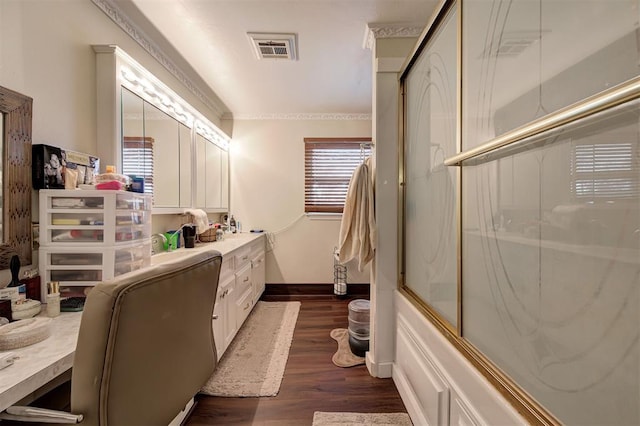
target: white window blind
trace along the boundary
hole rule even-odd
[[[605,199],[638,197],[640,193],[640,161],[638,152],[634,148],[634,143],[595,143],[587,144],[581,143],[574,146],[573,150],[571,170],[572,174],[572,190],[577,198],[594,198]]]
[[[355,169],[371,152],[371,138],[305,138],[305,212],[333,212],[342,213],[350,180]]]
[[[133,175],[144,178],[144,193],[153,195],[154,182],[153,181],[154,163],[153,138],[147,137],[128,137],[124,136],[123,147],[123,169],[122,173],[126,175]]]

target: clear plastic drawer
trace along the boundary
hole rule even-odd
[[[103,253],[86,253],[52,253],[49,255],[50,265],[55,266],[66,265],[64,266],[73,265],[81,265],[102,266],[103,262]]]
[[[56,269],[50,271],[50,281],[69,282],[82,282],[93,281],[95,282],[102,281],[102,269]]]
[[[50,204],[48,204],[44,207],[49,207],[52,209],[103,209],[105,201],[103,196],[77,196],[50,196]]]
[[[77,227],[73,228],[65,227],[60,227],[53,229],[49,229],[47,236],[50,241],[56,243],[100,243],[104,241],[104,229],[81,228]]]

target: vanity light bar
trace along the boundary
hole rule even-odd
[[[230,138],[196,109],[189,104],[136,61],[115,45],[115,52],[120,61],[119,67],[120,77],[120,84],[184,124],[223,149],[228,150],[230,143]]]
[[[196,133],[201,134],[205,139],[209,140],[223,149],[228,150],[229,146],[229,140],[218,132],[217,132],[202,121],[196,119],[195,124]]]
[[[138,74],[130,68],[126,66],[121,66],[120,71],[123,81],[122,85],[137,94],[157,107],[169,115],[175,118],[189,127],[193,127],[194,119],[193,115],[186,111],[181,104],[181,100],[176,99],[177,97],[167,94],[165,90],[158,85],[153,83],[147,78]]]
[[[230,139],[212,123],[173,92],[142,67],[122,52],[119,52],[122,58],[127,60],[131,65],[120,65],[120,72],[123,86],[137,94],[174,118],[191,128],[195,128],[196,132],[225,150],[229,149]]]

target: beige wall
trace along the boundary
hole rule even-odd
[[[0,85],[32,97],[34,101],[33,124],[33,143],[45,143],[96,155],[96,89],[95,54],[91,46],[95,44],[116,44],[219,126],[220,120],[160,64],[145,51],[127,34],[89,0],[69,0],[57,1],[35,0],[0,0]]]
[[[242,223],[243,229],[260,228],[275,233],[272,239],[275,243],[267,255],[267,283],[333,283],[333,248],[337,245],[340,226],[340,216],[329,219],[310,218],[304,215],[304,137],[371,137],[371,122],[366,120],[239,120],[234,123],[232,158],[231,163],[231,206],[233,215]],[[369,267],[359,274],[356,264],[349,263],[348,268],[348,283],[369,283]]]

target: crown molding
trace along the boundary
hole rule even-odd
[[[227,119],[230,120],[343,120],[347,121],[366,120],[372,120],[372,114],[359,114],[337,113],[266,113],[244,114],[237,114],[225,113],[222,117],[223,120]]]
[[[193,94],[209,108],[220,118],[224,115],[224,109],[216,102],[206,95],[200,89],[147,35],[119,8],[109,0],[90,0],[126,33],[166,69]]]
[[[425,26],[418,23],[389,23],[385,24],[379,23],[368,23],[365,27],[365,32],[363,44],[363,48],[372,50],[376,38],[396,38],[419,37]]]

